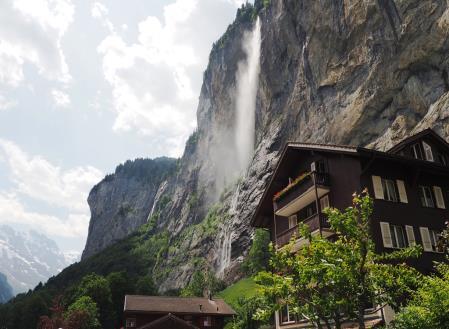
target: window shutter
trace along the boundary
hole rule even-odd
[[[404,183],[404,181],[400,180],[396,180],[397,185],[399,194],[400,200],[402,203],[408,203],[408,200]]]
[[[433,186],[434,194],[435,194],[436,204],[438,208],[445,209],[445,204],[443,195],[442,190],[439,186]]]
[[[380,222],[381,231],[383,242],[384,247],[389,248],[393,248],[393,245],[392,240],[390,227],[389,223],[385,222]]]
[[[431,147],[427,143],[423,141],[423,146],[426,159],[426,160],[431,161],[433,162],[434,160],[432,151]]]
[[[430,234],[428,228],[426,227],[420,227],[421,238],[422,240],[424,251],[433,251],[431,242],[430,238]]]
[[[378,199],[384,199],[384,194],[382,184],[382,180],[380,176],[372,176],[372,180],[373,184],[375,198]]]
[[[406,231],[407,238],[409,246],[415,246],[416,244],[416,240],[415,238],[413,226],[406,225],[405,227]]]

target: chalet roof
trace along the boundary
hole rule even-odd
[[[221,299],[214,299],[191,297],[176,297],[152,296],[126,295],[125,298],[124,311],[132,312],[153,313],[195,314],[197,314],[231,316],[236,314],[234,310]]]
[[[138,328],[139,329],[168,329],[166,328],[175,329],[197,329],[199,328],[185,321],[170,313],[166,315],[145,325]]]
[[[445,139],[444,139],[438,134],[433,130],[429,128],[426,129],[421,131],[409,137],[404,139],[400,142],[388,150],[387,153],[397,153],[399,152],[407,146],[425,137],[429,137],[435,140],[444,147],[449,150],[449,145]]]
[[[358,148],[354,146],[344,145],[329,144],[315,143],[309,143],[291,142],[287,142],[286,148],[291,148],[307,149],[316,150],[320,150],[343,153],[356,153]]]

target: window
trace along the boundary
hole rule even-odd
[[[316,205],[315,201],[299,211],[297,215],[300,220],[304,220],[317,213]]]
[[[437,231],[433,230],[429,230],[430,240],[432,246],[432,250],[434,251],[438,251],[439,247],[438,249],[439,233]]]
[[[382,177],[382,184],[384,195],[384,199],[388,201],[398,202],[398,197],[396,189],[396,186],[394,181],[389,179],[383,179]]]
[[[435,204],[433,198],[432,192],[429,186],[419,186],[419,191],[421,202],[421,204],[425,207],[435,208]]]
[[[292,228],[296,226],[297,224],[297,215],[295,214],[296,215],[292,215],[288,217],[289,221],[289,228]]]
[[[423,160],[424,159],[423,152],[421,146],[421,144],[417,143],[413,145],[412,145],[411,149],[412,153],[412,155],[414,158]]]
[[[433,190],[435,198],[437,208],[444,209],[445,209],[445,203],[442,190],[441,187],[437,186],[433,186]]]
[[[135,328],[136,326],[136,319],[134,318],[127,318],[126,321],[126,328]]]
[[[434,161],[434,159],[431,146],[425,142],[424,141],[422,142],[423,146],[426,160],[429,161]]]
[[[205,327],[211,327],[212,325],[212,320],[211,316],[206,316],[205,318],[204,316],[203,325]]]
[[[423,244],[424,251],[437,252],[441,252],[439,244],[439,240],[440,232],[439,232],[435,230],[429,229],[426,227],[420,227],[421,237]]]
[[[384,247],[389,248],[404,248],[407,246],[407,242],[404,229],[402,226],[392,225],[387,222],[380,222],[381,233]],[[408,241],[414,240],[414,234],[413,238],[408,231]],[[411,232],[413,234],[413,228]]]
[[[320,203],[321,211],[325,210],[324,209],[329,207],[329,197],[330,196],[326,195],[320,199]]]
[[[289,306],[288,305],[281,307],[281,323],[285,324],[286,323],[293,323],[295,322],[295,318],[293,314],[290,314],[289,310]]]
[[[404,231],[403,227],[395,225],[390,225],[390,229],[392,241],[393,248],[404,248],[406,247],[406,243]]]

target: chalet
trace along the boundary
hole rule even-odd
[[[371,229],[377,252],[386,252],[412,245],[421,244],[425,253],[419,258],[410,263],[423,273],[431,271],[434,261],[440,261],[444,258],[437,245],[437,236],[449,218],[449,144],[430,128],[402,141],[386,152],[382,152],[362,147],[291,142],[286,145],[282,152],[276,168],[251,221],[252,226],[269,229],[272,241],[280,248],[287,244],[293,236],[296,249],[307,241],[297,233],[298,222],[305,222],[313,233],[330,238],[333,234],[322,210],[330,206],[343,209],[351,205],[353,193],[367,188],[374,201]],[[298,321],[290,316],[287,309],[282,311],[276,319],[277,327],[300,328]],[[387,321],[387,314],[379,314]]]
[[[210,329],[223,329],[226,318],[233,317],[236,313],[222,299],[200,298],[167,297],[155,296],[147,296],[125,295],[124,311],[125,329],[157,329],[161,328],[186,329],[201,329],[205,328]]]

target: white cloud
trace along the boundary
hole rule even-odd
[[[67,107],[69,106],[71,102],[70,98],[68,94],[61,90],[55,89],[54,88],[51,92],[51,94],[56,105],[56,106],[61,107]]]
[[[29,63],[35,66],[40,74],[48,79],[67,83],[71,78],[61,45],[61,39],[73,19],[74,7],[70,0],[5,0],[0,2],[0,83],[16,87],[24,80],[24,64]]]
[[[7,110],[11,108],[16,106],[17,104],[17,102],[15,101],[9,100],[5,98],[1,93],[0,95],[0,111],[5,110]]]
[[[105,78],[112,88],[113,105],[117,115],[113,128],[117,132],[136,131],[153,139],[160,148],[159,153],[167,153],[178,156],[183,150],[183,144],[195,125],[195,113],[202,76],[201,72],[205,69],[211,45],[222,34],[225,23],[216,24],[224,7],[229,10],[236,4],[229,0],[212,1],[208,0],[177,0],[164,7],[163,18],[149,16],[138,24],[137,43],[128,44],[118,33],[113,32],[102,41],[98,48],[99,54],[103,56],[103,70]],[[101,12],[103,21],[108,18],[103,15],[109,11],[105,7]],[[229,18],[223,18],[223,21],[229,22]]]
[[[85,214],[70,214],[67,218],[61,219],[55,216],[30,211],[26,209],[16,194],[10,193],[0,192],[0,223],[14,225],[24,225],[44,232],[49,235],[64,237],[86,237],[89,219],[89,216]]]
[[[88,213],[88,210],[86,201],[89,190],[95,184],[103,177],[103,173],[92,166],[78,167],[64,171],[59,167],[54,165],[41,156],[29,156],[23,151],[13,142],[0,139],[0,153],[7,162],[11,173],[11,178],[15,183],[17,187],[17,191],[32,198],[43,201],[49,204],[65,208],[70,210],[84,213]]]
[[[91,7],[91,16],[94,18],[98,19],[110,32],[114,32],[114,27],[112,23],[108,18],[108,14],[109,12],[105,5],[99,2],[94,2]]]

